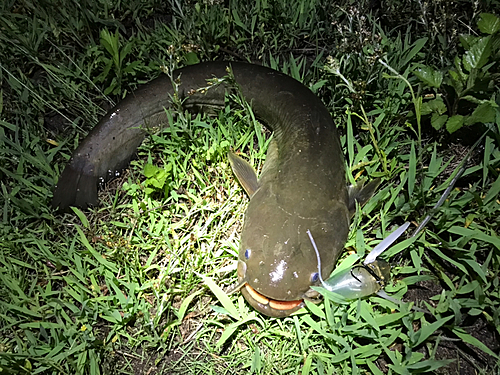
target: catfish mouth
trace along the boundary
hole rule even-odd
[[[317,303],[321,300],[315,297],[319,294],[311,289],[304,293],[303,298],[301,299],[289,301],[278,300],[267,297],[257,291],[245,281],[242,281],[241,292],[250,305],[263,314],[272,317],[285,317],[290,315],[305,306],[304,300],[307,299],[314,303]]]
[[[271,299],[263,295],[258,292],[247,283],[243,286],[245,287],[246,291],[254,300],[263,305],[269,305],[270,309],[281,310],[290,310],[295,308],[304,302],[302,300],[282,301]]]
[[[250,305],[263,314],[272,317],[286,317],[305,306],[304,299],[306,299],[314,303],[320,302],[319,293],[311,289],[302,294],[300,299],[288,301],[274,299],[264,295],[255,289],[248,283],[248,279],[246,273],[246,264],[240,260],[238,263],[238,283],[234,289],[229,293],[233,293],[239,290]]]

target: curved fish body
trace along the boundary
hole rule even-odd
[[[226,91],[236,90],[234,84],[222,84],[207,90],[198,90],[207,86],[207,79],[226,76],[228,66],[240,92],[253,109],[255,115],[273,131],[273,138],[260,179],[249,164],[234,154],[230,155],[231,166],[250,197],[244,220],[238,263],[238,278],[243,286],[242,293],[252,306],[266,315],[277,317],[286,316],[303,306],[303,299],[315,296],[310,287],[319,283],[316,256],[306,232],[309,228],[321,250],[322,274],[329,275],[345,245],[355,197],[350,198],[345,179],[344,160],[336,128],[328,111],[319,99],[307,88],[295,79],[265,67],[242,63],[210,62],[187,67],[174,72],[173,76],[178,85],[177,93],[186,108],[205,106],[223,106]],[[61,176],[55,190],[52,205],[66,211],[71,206],[97,205],[97,188],[99,180],[125,167],[146,135],[145,127],[158,125],[166,120],[165,109],[169,107],[174,91],[171,79],[164,75],[141,88],[125,99],[107,114],[80,144]]]

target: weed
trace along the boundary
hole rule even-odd
[[[494,70],[500,59],[500,19],[493,14],[483,13],[477,25],[480,31],[489,35],[480,37],[470,36],[463,36],[460,40],[465,51],[463,55],[455,57],[453,67],[449,68],[446,77],[442,71],[423,65],[413,72],[424,85],[424,89],[432,89],[434,99],[424,102],[421,109],[422,115],[431,115],[431,124],[436,130],[440,130],[444,125],[449,133],[455,132],[463,126],[468,126],[478,123],[491,123],[495,121],[498,106],[496,102],[497,86]]]

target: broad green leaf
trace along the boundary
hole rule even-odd
[[[139,60],[128,63],[127,63],[125,68],[123,68],[123,72],[126,73],[131,73],[135,72],[136,68],[141,65],[141,61],[137,61]]]
[[[129,42],[124,45],[119,54],[120,55],[119,64],[120,68],[123,64],[123,62],[131,51],[134,45],[132,42]],[[136,61],[131,64],[133,64],[132,67],[135,65],[138,66],[136,65],[140,62],[138,61]],[[133,68],[131,68],[132,69],[133,71]]]
[[[411,237],[398,243],[392,246],[384,252],[383,257],[384,255],[384,259],[389,259],[400,252],[406,249],[412,244],[416,241],[417,237]]]
[[[339,363],[346,360],[346,359],[350,358],[351,354],[350,352],[344,352],[335,356],[331,359],[331,363]]]
[[[119,287],[119,286],[115,284],[114,280],[106,280],[106,283],[108,287],[108,291],[109,291],[111,295],[111,289],[113,290],[116,298],[122,307],[124,308],[127,306],[127,302],[128,298],[127,297]]]
[[[382,339],[380,343],[384,346],[390,346],[394,344],[397,340],[402,340],[403,342],[405,341],[407,336],[404,334],[402,334],[402,327],[398,329],[385,329],[381,332],[383,335],[383,337],[378,336]]]
[[[98,362],[100,362],[97,357],[94,350],[90,349],[92,350],[89,350],[90,368],[90,375],[100,375],[100,367]]]
[[[107,29],[103,29],[100,34],[100,40],[101,44],[108,52],[111,56],[114,56],[118,51],[118,41],[116,37],[114,37],[118,35],[112,35]]]
[[[144,172],[143,172],[145,177],[150,178],[156,175],[160,170],[161,169],[156,166],[148,163],[149,164],[145,164],[144,168]]]
[[[414,58],[416,54],[418,54],[425,45],[428,39],[429,38],[425,37],[417,40],[413,45],[414,46],[410,52],[406,55],[404,60],[400,63],[400,66],[404,66]]]
[[[457,290],[456,294],[467,294],[475,290],[479,285],[478,281],[477,280],[473,280],[473,281],[467,283]]]
[[[351,254],[345,258],[341,263],[337,265],[333,271],[330,276],[330,278],[340,274],[345,270],[352,267],[360,258],[359,255],[355,254]]]
[[[471,46],[470,50],[466,51],[465,55],[463,57],[463,63],[466,70],[470,72],[474,69],[479,69],[487,63],[491,53],[490,35],[479,39],[475,44]]]
[[[117,70],[121,69],[120,68],[119,43],[119,34],[117,29],[114,35],[110,33],[107,29],[101,30],[100,39],[101,45],[103,45],[112,57],[114,63]]]
[[[449,257],[442,252],[438,247],[434,246],[433,245],[430,249],[434,252],[441,258],[448,261],[454,265],[459,268],[466,274],[467,274],[467,270],[465,266],[453,258]],[[453,285],[450,285],[450,289],[452,286]]]
[[[353,128],[351,115],[352,114],[348,113],[347,118],[347,139],[346,137],[347,146],[349,161],[349,166],[352,168],[355,156],[354,151],[354,147],[355,139],[353,133]]]
[[[479,275],[485,284],[487,283],[486,275],[484,271],[479,264],[475,261],[471,259],[464,259],[465,262]]]
[[[417,284],[415,283],[426,281],[435,279],[432,276],[428,275],[417,275],[415,276],[410,276],[403,279],[403,280],[406,285],[410,285]]]
[[[35,321],[36,322],[32,322],[19,324],[19,328],[24,329],[28,328],[41,329],[42,327],[45,329],[58,329],[62,328],[60,324],[58,323],[53,322]]]
[[[443,75],[441,71],[435,70],[431,67],[427,66],[424,66],[414,71],[414,73],[421,81],[427,85],[432,87],[439,88],[441,84],[443,79]]]
[[[67,355],[67,350],[64,350],[62,353],[61,350],[65,349],[67,343],[63,341],[56,345],[52,351],[46,356],[46,359],[50,359],[55,362],[61,361],[62,359],[67,358],[68,354]]]
[[[441,115],[437,114],[439,113],[433,113],[433,115],[431,117],[431,124],[435,130],[440,130],[447,121],[448,119],[448,115],[445,114]]]
[[[493,52],[494,53],[499,51],[500,49],[500,32],[493,35],[492,34],[491,41],[491,48]],[[496,61],[495,64],[497,63]]]
[[[318,305],[305,299],[304,301],[307,308],[311,313],[315,315],[321,319],[325,319],[326,318],[325,315],[324,310],[319,307],[318,306]]]
[[[466,100],[474,104],[478,105],[483,103],[483,101],[471,95],[466,95],[461,98],[464,100]]]
[[[352,351],[352,354],[354,354],[356,358],[377,357],[381,354],[381,350],[379,345],[377,344],[370,344],[366,345],[363,345],[357,348]]]
[[[459,38],[459,40],[461,44],[465,50],[469,50],[472,45],[479,39],[479,37],[471,35],[460,35]]]
[[[477,316],[483,314],[483,310],[481,309],[476,308],[472,308],[468,311],[468,315],[475,316]]]
[[[488,181],[489,168],[490,164],[490,158],[492,155],[492,151],[493,145],[492,138],[491,138],[487,136],[484,143],[484,148],[483,163],[482,170],[483,168],[482,184],[482,188],[484,189],[487,181]],[[487,195],[488,199],[483,200],[483,205],[487,205],[487,203],[490,199],[490,195],[488,193]]]
[[[425,103],[429,104],[428,105],[431,111],[435,112],[439,114],[442,114],[447,112],[447,108],[446,105],[441,97],[438,97]]]
[[[383,375],[384,373],[371,361],[367,361],[366,365],[367,364],[370,370],[373,375]]]
[[[464,116],[460,115],[454,115],[447,120],[446,124],[446,128],[449,133],[452,133],[458,130],[463,126],[464,122]]]
[[[462,92],[464,88],[464,84],[461,75],[457,72],[453,70],[449,70],[448,72],[451,80],[451,84],[455,90],[458,94],[462,93]]]
[[[426,102],[422,104],[420,110],[421,115],[424,116],[432,113],[433,112],[428,103],[429,102]]]
[[[471,115],[467,117],[465,121],[465,125],[471,125],[477,123],[487,123],[495,121],[496,111],[493,107],[490,102],[483,102],[477,107]]]
[[[313,355],[311,352],[310,354],[306,356],[306,359],[303,366],[302,367],[302,375],[309,375],[310,373],[312,363]]]
[[[239,16],[238,11],[235,9],[233,9],[232,13],[233,17],[233,20],[235,24],[243,29],[248,32],[248,28],[246,26],[241,20]]]
[[[499,31],[500,31],[500,18],[493,14],[487,13],[481,13],[480,18],[480,19],[477,24],[480,31],[487,34],[493,34]]]
[[[38,312],[23,306],[17,306],[13,304],[7,303],[2,301],[1,303],[2,307],[6,308],[7,311],[8,309],[10,313],[18,312],[20,313],[19,315],[15,314],[19,317],[22,315],[26,315],[31,316],[37,319],[39,319],[43,318],[43,315]]]
[[[324,86],[330,81],[326,80],[319,80],[319,81],[315,83],[310,86],[310,90],[314,93],[316,93]]]
[[[343,304],[345,305],[350,303],[342,296],[336,293],[330,291],[322,287],[314,286],[310,287],[317,292],[318,292],[325,297],[329,298],[331,301],[337,304]]]
[[[215,312],[218,314],[231,316],[231,313],[230,315],[229,311],[222,307],[217,305],[210,305],[210,308]]]
[[[197,64],[201,61],[195,52],[189,52],[184,55],[185,62],[186,60],[187,65],[192,65]]]

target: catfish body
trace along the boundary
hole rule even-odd
[[[178,80],[177,94],[186,108],[202,106],[223,106],[226,91],[235,90],[233,85],[222,85],[206,90],[198,90],[207,86],[207,79],[227,76],[226,67],[230,66],[238,89],[261,121],[273,131],[273,137],[260,180],[236,155],[231,157],[233,169],[251,198],[244,219],[238,263],[238,279],[247,285],[241,290],[249,303],[264,314],[271,316],[287,316],[302,306],[304,297],[311,295],[310,286],[319,284],[316,256],[306,232],[310,230],[320,250],[322,274],[327,275],[331,272],[344,246],[349,230],[350,206],[345,177],[344,160],[336,128],[328,111],[319,99],[307,88],[295,79],[265,67],[242,63],[209,62],[180,69],[173,73],[173,78]],[[70,206],[97,205],[97,188],[99,180],[125,167],[146,135],[145,127],[154,126],[166,121],[164,109],[169,107],[174,91],[171,78],[162,76],[136,91],[105,115],[78,147],[61,176],[55,190],[52,205],[64,211]]]

